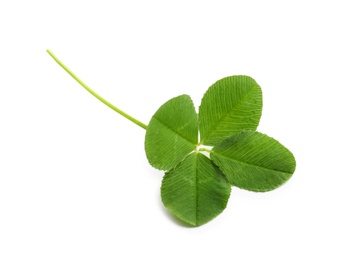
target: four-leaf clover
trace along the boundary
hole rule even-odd
[[[219,80],[208,89],[203,98],[197,115],[192,100],[188,95],[181,95],[170,100],[161,106],[153,116],[147,128],[145,140],[145,149],[149,163],[155,168],[166,171],[161,188],[161,197],[166,208],[173,214],[182,220],[194,226],[202,225],[221,213],[225,209],[231,190],[231,185],[251,191],[267,191],[277,188],[288,180],[293,174],[296,164],[293,154],[276,140],[264,134],[255,131],[260,120],[262,108],[262,94],[260,86],[249,76],[231,76]]]
[[[249,76],[232,76],[221,79],[211,86],[204,95],[197,115],[192,99],[187,95],[183,95],[173,98],[162,105],[152,117],[148,126],[124,112],[107,101],[92,90],[62,63],[51,51],[47,50],[54,60],[80,84],[88,91],[102,102],[140,127],[146,129],[145,144],[146,155],[150,164],[157,169],[166,171],[162,181],[161,194],[163,203],[169,211],[183,221],[194,226],[202,225],[213,219],[225,209],[231,192],[231,185],[247,190],[259,192],[273,190],[287,181],[295,171],[296,163],[293,154],[276,140],[264,134],[255,131],[259,123],[262,110],[262,92],[260,86]]]

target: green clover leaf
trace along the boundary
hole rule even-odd
[[[293,154],[286,148],[276,140],[262,133],[251,131],[243,131],[216,145],[212,150],[211,157],[215,164],[219,166],[231,184],[240,188],[252,191],[267,191],[275,189],[287,181],[292,175],[295,170],[296,164]]]
[[[258,126],[262,110],[262,92],[260,86],[251,77],[245,76],[231,76],[222,79],[213,84],[206,92],[203,97],[199,110],[199,126],[201,142],[202,144],[212,146],[237,133],[242,130],[255,130]]]
[[[137,125],[146,129],[145,142],[145,150],[148,161],[155,168],[166,171],[162,182],[161,191],[162,202],[171,213],[183,221],[193,226],[199,226],[208,222],[221,213],[226,207],[230,195],[231,185],[251,191],[262,192],[273,190],[286,182],[293,175],[296,165],[295,158],[291,152],[276,140],[264,134],[255,131],[259,123],[262,111],[262,92],[260,87],[252,77],[242,75],[223,78],[212,85],[203,96],[198,115],[195,110],[193,102],[188,95],[183,95],[173,98],[162,105],[152,117],[148,126],[119,109],[93,91],[62,63],[51,51],[47,50],[54,60],[88,91],[102,102]],[[201,145],[210,146],[212,150],[201,146]]]
[[[170,100],[163,104],[152,117],[146,130],[145,143],[145,147],[146,155],[150,164],[154,167],[161,170],[169,170],[175,166],[187,156],[195,147],[198,142],[198,126],[197,115],[191,98],[187,95],[181,95]]]
[[[204,224],[222,212],[225,208],[230,195],[231,187],[221,171],[211,160],[201,153],[194,152],[189,155],[174,168],[166,173],[162,181],[161,192],[162,200],[166,208],[179,218],[190,225],[197,226]]]

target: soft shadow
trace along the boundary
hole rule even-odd
[[[167,218],[171,220],[176,224],[179,226],[187,228],[195,228],[198,226],[194,226],[187,223],[183,221],[177,217],[175,216],[166,209],[163,204],[160,197],[159,198],[159,203],[161,210],[166,216]]]

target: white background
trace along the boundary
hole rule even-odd
[[[355,117],[356,19],[354,1],[73,1],[5,1],[0,4],[0,259],[307,259],[356,259],[355,166]],[[148,164],[144,151],[144,130],[128,121],[99,102],[85,91],[54,62],[46,52],[48,47],[91,87],[118,107],[146,123],[159,106],[169,99],[181,94],[190,94],[197,108],[206,89],[217,80],[226,76],[243,74],[252,76],[262,87],[264,98],[263,114],[258,130],[277,139],[293,152],[297,161],[297,168],[293,177],[279,189],[266,193],[253,193],[234,188],[226,210],[214,220],[199,228],[189,228],[176,221],[162,206],[159,190],[163,173],[154,169]]]

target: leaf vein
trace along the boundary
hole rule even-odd
[[[230,111],[220,118],[213,127],[212,126],[206,135],[205,134],[205,139],[200,141],[203,142],[210,137],[211,133],[216,130],[218,126],[221,122],[222,121],[229,117],[241,104],[251,93],[257,86],[253,86],[246,94],[246,95],[242,97],[238,103],[233,107],[230,110]]]
[[[229,157],[229,156],[224,155],[215,151],[215,153],[213,150],[213,153],[219,154],[217,155],[225,158],[231,161],[235,161],[242,164],[250,166],[253,166],[257,168],[267,170],[265,169],[272,171],[282,173],[293,174],[293,172],[289,172],[273,169],[265,167],[260,166],[258,165],[252,164],[238,160],[239,159]]]

